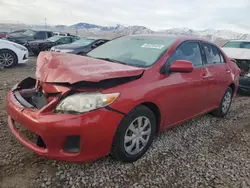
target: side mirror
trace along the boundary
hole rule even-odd
[[[170,72],[177,72],[188,73],[192,72],[194,68],[192,62],[184,60],[178,60],[174,62],[170,67]]]

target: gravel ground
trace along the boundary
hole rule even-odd
[[[152,146],[145,156],[140,160],[132,164],[122,164],[108,157],[99,160],[88,164],[76,164],[43,159],[38,157],[20,144],[16,140],[10,133],[7,127],[7,121],[5,109],[5,96],[12,86],[19,81],[28,76],[33,76],[34,72],[35,59],[31,59],[26,65],[0,71],[0,177],[0,187],[7,188],[63,187],[67,188],[88,187],[164,187],[169,188],[174,187],[178,188],[183,187],[213,187],[220,188],[224,187],[241,188],[245,188],[250,187],[250,98],[246,96],[237,96],[230,112],[226,118],[220,119],[214,117],[210,115],[204,115],[180,126],[171,129],[157,136]]]

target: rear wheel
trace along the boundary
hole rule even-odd
[[[17,64],[18,63],[18,59],[15,53],[9,50],[1,50],[0,53],[0,64],[7,68],[9,68]]]
[[[221,101],[220,107],[213,111],[212,114],[218,117],[222,117],[226,116],[231,106],[233,96],[233,92],[231,88],[228,88],[225,93]]]
[[[125,116],[118,128],[113,141],[112,150],[111,155],[117,159],[124,162],[132,162],[136,161],[143,156],[151,145],[156,131],[156,122],[155,117],[152,111],[148,108],[144,106],[138,106]]]

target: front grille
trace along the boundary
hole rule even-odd
[[[63,149],[65,152],[72,153],[79,153],[80,151],[80,137],[79,135],[75,135],[73,136],[69,136],[67,137],[65,142],[64,145]]]
[[[26,139],[40,147],[45,148],[46,148],[46,146],[44,142],[40,136],[35,133],[32,132],[27,129],[18,123],[16,122],[14,122],[14,126],[18,132],[22,134],[25,138]]]

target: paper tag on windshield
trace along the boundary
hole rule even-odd
[[[144,44],[140,47],[145,48],[149,48],[158,49],[162,49],[164,46],[165,45],[155,44]]]

